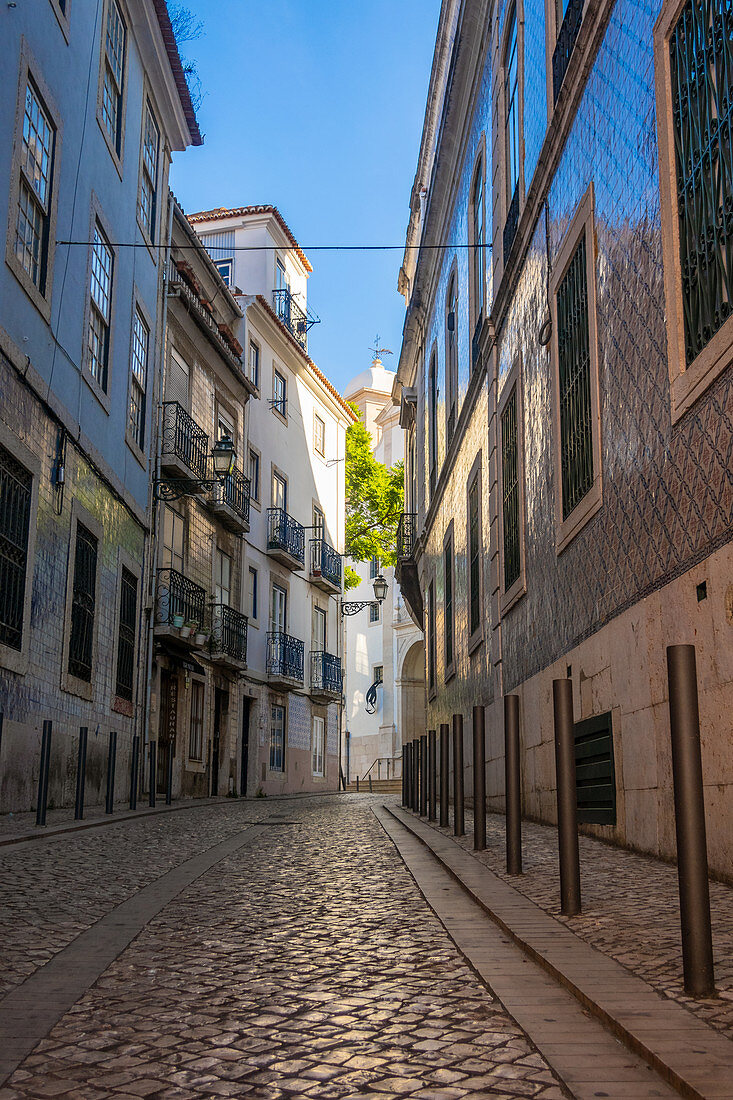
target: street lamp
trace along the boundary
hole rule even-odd
[[[375,597],[378,603],[383,603],[387,596],[388,586],[386,579],[381,574],[376,577],[373,583],[373,588]]]
[[[236,454],[232,439],[227,435],[220,438],[215,444],[212,450],[212,456],[215,475],[219,480],[223,480],[230,475],[234,467],[236,460]]]
[[[237,457],[233,442],[229,435],[224,435],[214,445],[211,452],[213,467],[214,477],[201,479],[187,478],[162,478],[154,480],[153,486],[155,500],[174,500],[202,489],[210,492],[215,486],[217,482],[225,482],[234,469]]]
[[[388,584],[385,578],[380,574],[373,580],[373,587],[375,600],[357,601],[344,601],[342,600],[340,604],[342,615],[352,615],[357,613],[367,607],[376,606],[378,607],[386,598],[388,590]]]

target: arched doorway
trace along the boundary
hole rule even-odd
[[[423,638],[413,642],[403,658],[398,684],[401,698],[400,703],[400,743],[397,747],[398,753],[405,743],[426,732],[425,646]]]

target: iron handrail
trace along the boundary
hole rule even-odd
[[[374,767],[377,766],[377,779],[381,779],[381,765],[384,761],[387,766],[387,773],[386,778],[399,778],[401,774],[401,766],[400,768],[400,775],[397,774],[397,769],[394,767],[392,776],[389,775],[389,765],[399,761],[401,765],[402,757],[401,753],[388,756],[377,757],[372,763],[367,771],[360,779],[367,780]]]

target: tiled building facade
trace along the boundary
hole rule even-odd
[[[503,806],[503,694],[520,696],[524,813],[539,820],[555,820],[552,679],[572,678],[578,743],[595,728],[604,783],[591,793],[583,827],[616,841],[670,858],[675,853],[665,647],[690,642],[697,646],[704,778],[711,866],[723,878],[733,875],[733,817],[730,812],[733,616],[731,537],[733,533],[731,334],[724,279],[719,280],[717,314],[689,352],[683,343],[707,307],[703,296],[689,305],[696,277],[682,271],[685,222],[677,219],[680,170],[673,151],[696,95],[691,84],[677,105],[672,104],[671,66],[681,87],[684,76],[675,34],[723,18],[721,5],[597,3],[447,3],[443,5],[408,245],[427,238],[454,242],[443,254],[407,252],[402,277],[409,312],[396,392],[417,404],[411,486],[419,536],[402,569],[416,573],[427,614],[428,725],[433,728],[459,710],[468,726],[473,704],[488,704],[487,796],[492,807]],[[717,198],[729,203],[733,184],[722,170]],[[484,201],[485,249],[476,210],[476,195]],[[687,217],[703,231],[706,213],[687,211]],[[479,510],[470,486],[480,469]],[[445,367],[457,342],[455,377]],[[706,53],[708,73],[725,61]],[[476,258],[486,255],[485,278]]]

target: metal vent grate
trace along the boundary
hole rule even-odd
[[[611,713],[607,712],[575,724],[575,741],[577,810],[579,822],[616,825],[616,796]]]

